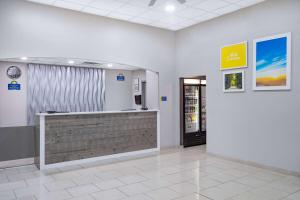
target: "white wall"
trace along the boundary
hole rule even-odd
[[[159,95],[158,91],[159,77],[157,72],[153,72],[148,70],[135,70],[131,71],[127,70],[106,70],[106,95],[105,93],[106,101],[105,110],[115,110],[132,109],[130,108],[137,109],[141,109],[141,105],[136,105],[134,95],[141,95],[141,82],[146,80],[146,106],[150,109],[159,109]],[[135,90],[133,81],[137,78],[139,79],[139,90],[137,93]],[[117,81],[116,76],[121,73],[125,76],[125,81]]]
[[[207,75],[207,146],[209,152],[221,155],[289,170],[300,172],[300,134],[299,130],[300,114],[300,66],[300,29],[299,25],[300,17],[300,0],[270,0],[260,4],[183,30],[176,33],[176,44],[177,50],[176,54],[177,84],[178,89],[178,78],[186,76]],[[292,31],[292,91],[252,91],[252,43],[253,39]],[[245,41],[249,41],[249,65],[245,73],[246,93],[231,93],[223,94],[222,89],[222,74],[219,69],[219,48],[223,45]],[[177,112],[176,116],[179,117],[179,111],[178,106],[179,94],[176,93],[174,108]],[[179,124],[175,134],[179,136]]]
[[[27,70],[25,64],[18,63],[0,62],[0,127],[25,126],[27,125]],[[21,77],[16,80],[21,86],[21,91],[15,90],[8,90],[8,85],[12,80],[8,78],[7,73],[6,75],[7,69],[11,66],[17,66],[21,69],[22,73]]]
[[[132,85],[132,71],[126,70],[105,70],[105,80],[106,84],[105,97],[106,101],[105,106],[105,110],[109,111],[110,110],[122,110],[132,108],[132,95],[131,91]],[[120,73],[124,75],[126,80],[122,81],[117,81],[117,77]]]
[[[103,60],[111,62],[122,63],[145,68],[159,72],[160,76],[160,94],[168,97],[168,102],[161,105],[161,143],[163,147],[176,145],[174,138],[175,138],[172,123],[173,113],[173,79],[175,75],[174,70],[175,36],[174,32],[152,27],[129,23],[97,16],[77,12],[33,3],[25,1],[11,0],[0,0],[0,25],[1,29],[0,40],[0,59],[5,58],[26,56],[31,57],[63,57],[80,58],[96,60]]]
[[[159,77],[158,73],[147,70],[146,73],[146,104],[149,110],[150,109],[159,109],[159,96],[158,92],[159,88]]]

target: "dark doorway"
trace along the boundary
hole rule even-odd
[[[185,147],[206,144],[206,76],[200,76],[196,77],[186,77],[180,78],[180,122],[181,144]]]

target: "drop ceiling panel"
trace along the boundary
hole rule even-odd
[[[202,2],[198,4],[193,5],[197,8],[202,9],[209,12],[216,10],[220,8],[222,8],[230,5],[231,4],[227,2],[222,0],[209,0]]]
[[[222,15],[227,14],[261,2],[265,0],[186,0],[186,4],[181,4],[176,0],[157,0],[154,6],[150,7],[148,5],[151,0],[26,0],[33,2],[64,8],[91,14],[128,21],[135,23],[143,24],[167,29],[176,31],[198,23],[212,19]],[[169,13],[165,11],[165,6],[171,4],[175,6],[174,12]]]

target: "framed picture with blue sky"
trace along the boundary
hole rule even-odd
[[[286,34],[281,34],[254,40],[253,45],[253,90],[289,90],[291,87],[291,33],[284,33]]]

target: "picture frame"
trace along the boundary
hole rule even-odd
[[[237,70],[232,70],[224,71],[223,74],[223,91],[224,93],[239,92],[244,92],[245,90],[245,70],[239,69]]]
[[[261,38],[253,40],[253,90],[291,90],[291,32],[287,33],[281,34]]]
[[[242,42],[225,45],[220,48],[220,69],[221,71],[226,70],[238,69],[243,68],[247,68],[248,66],[248,42],[246,41],[242,41]]]

